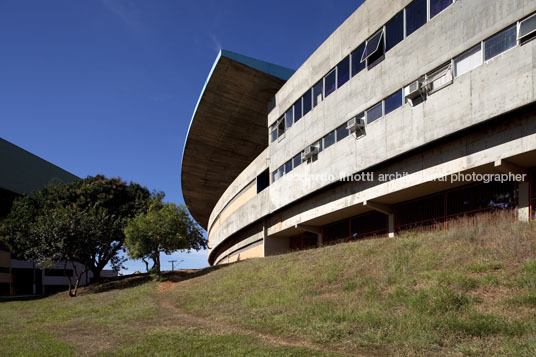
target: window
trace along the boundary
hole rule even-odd
[[[453,3],[453,0],[430,0],[430,18],[434,17],[446,8]]]
[[[323,99],[323,81],[321,80],[313,86],[312,91],[313,89],[313,107],[316,107],[320,101],[321,102]]]
[[[408,36],[425,24],[427,21],[427,0],[415,0],[405,8],[406,14],[406,36]]]
[[[276,170],[272,173],[272,182],[274,182],[278,180],[279,178],[279,172],[280,171]]]
[[[271,134],[271,142],[273,142],[277,140],[278,136],[277,124],[273,124],[270,129],[271,131],[270,136]]]
[[[290,128],[293,124],[293,108],[291,107],[285,114],[285,124],[287,129]]]
[[[63,270],[65,269],[45,269],[45,276],[56,276],[60,277],[69,276],[73,276],[73,270],[71,269]]]
[[[348,81],[350,77],[350,56],[348,56],[340,62],[337,66],[337,85],[338,89],[340,87]]]
[[[256,180],[257,188],[257,193],[259,193],[269,186],[269,170],[267,169],[258,175]]]
[[[301,98],[294,104],[293,109],[294,107],[294,121],[296,122],[301,119],[302,115],[302,98]]]
[[[279,174],[279,178],[283,177],[285,173],[284,169],[285,171],[285,168],[283,164],[278,170]]]
[[[8,273],[10,272],[10,268],[8,267],[0,267],[0,273]]]
[[[351,74],[352,78],[354,76],[361,71],[366,67],[366,62],[362,62],[361,60],[365,47],[365,43],[362,43],[358,48],[351,53]]]
[[[336,90],[336,68],[333,69],[333,70],[324,77],[324,81],[325,97],[327,97]]]
[[[366,111],[367,123],[369,124],[382,117],[383,113],[382,102],[380,102],[368,110]]]
[[[328,148],[330,146],[335,143],[335,131],[333,131],[329,133],[323,138],[323,144],[324,148]]]
[[[304,116],[305,115],[311,110],[312,106],[312,89],[310,89],[303,95],[302,99],[303,103],[303,111],[302,115]]]
[[[515,47],[517,43],[517,27],[518,26],[514,25],[507,29],[504,30],[490,38],[484,42],[484,52],[486,61],[497,56],[511,48]]]
[[[315,146],[318,150],[318,152],[321,152],[323,148],[322,141],[323,141],[321,138],[320,140],[312,144],[311,146]]]
[[[279,139],[285,132],[285,122],[284,118],[280,118],[278,121],[277,128],[277,135]]]
[[[478,45],[467,51],[458,57],[454,60],[455,66],[455,74],[457,77],[465,73],[466,73],[480,65],[482,62],[481,48],[481,44]]]
[[[427,94],[432,94],[441,89],[449,85],[453,82],[453,78],[452,67],[451,62],[448,63],[431,72],[426,75],[426,84],[428,88]]]
[[[368,59],[372,56],[379,52],[383,53],[384,48],[383,47],[383,28],[367,41],[361,60],[362,62]],[[371,62],[369,59],[369,63]]]
[[[386,47],[385,52],[389,51],[390,49],[394,47],[400,42],[404,39],[404,19],[403,12],[400,12],[387,23],[385,27],[386,35],[385,33],[386,41]]]
[[[349,135],[349,131],[346,127],[346,123],[336,129],[336,141],[338,142],[340,141]]]
[[[285,175],[286,174],[287,174],[292,171],[293,167],[293,163],[292,159],[288,161],[284,164]]]
[[[536,33],[536,14],[533,15],[520,22],[519,29],[518,39],[523,43],[524,43],[535,37]]]
[[[293,163],[293,167],[295,168],[297,167],[302,163],[301,158],[301,153],[299,153],[292,159]]]
[[[385,99],[385,116],[389,113],[402,106],[403,102],[402,95],[402,90],[400,90]]]

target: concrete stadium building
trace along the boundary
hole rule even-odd
[[[190,124],[182,159],[182,186],[184,199],[192,215],[208,232],[210,265],[218,264],[373,236],[393,237],[399,232],[423,226],[443,224],[452,218],[497,210],[507,210],[521,220],[534,220],[536,213],[536,40],[536,0],[367,0],[295,71],[222,50],[206,82]]]

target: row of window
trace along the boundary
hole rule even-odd
[[[522,44],[528,34],[534,34],[531,36],[536,36],[536,13],[528,18],[503,30],[453,59],[454,69],[454,75],[458,77],[477,67],[485,61],[491,60],[495,57],[516,46],[519,40]],[[399,90],[363,112],[357,115],[357,119],[363,119],[369,124],[382,117],[390,113],[404,104],[404,89]],[[312,144],[319,152],[350,135],[345,123],[327,134],[323,138]],[[424,82],[429,82],[432,86],[432,92],[443,87],[444,78],[452,75],[451,71],[452,65],[449,63],[424,76]],[[275,181],[291,171],[302,163],[301,152],[300,152],[272,173],[272,182],[276,182]]]
[[[434,17],[456,0],[415,0],[397,14],[378,31],[366,41],[359,45],[355,50],[332,69],[318,82],[293,104],[277,122],[271,126],[270,131],[271,143],[282,136],[294,123],[298,121],[320,102],[346,83],[350,79],[367,67],[370,69],[382,60],[387,52],[426,23],[430,19]]]
[[[325,149],[347,137],[349,135],[349,131],[347,128],[345,123],[327,134],[321,139],[317,141],[311,145],[317,148],[318,152],[320,152]],[[280,178],[291,171],[298,166],[303,162],[301,156],[302,152],[300,152],[272,173],[272,178],[273,182]]]
[[[403,102],[402,90],[398,90],[397,92],[391,95],[357,116],[358,119],[366,119],[368,123],[370,123],[402,106]],[[347,137],[350,133],[346,122],[345,123],[328,133],[324,137],[309,146],[316,147],[318,153],[336,143]],[[291,171],[302,163],[301,152],[276,170],[272,174],[272,182],[276,182],[275,181]]]

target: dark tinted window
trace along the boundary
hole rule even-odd
[[[336,69],[334,69],[324,78],[325,92],[325,97],[329,96],[331,93],[335,91],[336,87]]]
[[[271,142],[272,142],[276,141],[278,137],[277,128],[276,126],[275,129],[274,127],[271,133]]]
[[[348,56],[340,62],[337,66],[337,87],[340,87],[349,80],[350,76],[350,57]]]
[[[430,18],[432,18],[435,16],[447,7],[453,3],[453,1],[451,0],[430,0]]]
[[[323,79],[313,86],[313,107],[315,107],[317,106],[319,102],[323,100]]]
[[[324,148],[326,148],[330,146],[334,143],[335,143],[335,131],[332,131],[324,137]]]
[[[69,276],[73,276],[73,270],[71,269],[63,270],[65,269],[45,269],[45,276],[56,276],[60,277]]]
[[[309,89],[304,95],[302,98],[303,102],[303,115],[307,114],[311,109],[312,107],[312,89]]]
[[[427,0],[416,0],[406,7],[406,36],[408,36],[425,24],[427,20]]]
[[[301,158],[301,153],[298,154],[292,159],[293,163],[293,167],[295,168],[297,167],[302,163]]]
[[[287,173],[291,172],[293,168],[292,164],[292,160],[287,161],[284,165],[285,171],[285,173]]]
[[[378,119],[381,117],[382,117],[382,104],[381,102],[379,103],[368,110],[366,115],[367,117],[367,123],[369,123],[369,124]]]
[[[285,118],[286,128],[290,128],[293,124],[293,113],[292,106],[285,114]]]
[[[521,21],[519,29],[519,35],[520,39],[523,38],[531,38],[533,33],[536,31],[536,15],[532,15],[531,17],[524,19],[526,20]],[[531,35],[530,37],[528,36]]]
[[[278,123],[278,137],[281,137],[285,132],[285,122],[284,118],[281,118]]]
[[[386,24],[386,52],[388,51],[404,39],[404,23],[403,12],[401,12],[398,14]]]
[[[517,45],[517,26],[515,25],[497,34],[484,42],[485,54],[485,60],[488,60],[500,54],[513,47]]]
[[[402,106],[403,101],[402,96],[402,90],[400,90],[397,92],[385,99],[385,115]]]
[[[361,71],[366,67],[366,62],[361,60],[364,51],[365,45],[365,43],[362,43],[357,49],[352,52],[351,57],[351,73],[352,77],[354,76]]]
[[[337,142],[343,139],[349,135],[349,132],[347,128],[346,127],[346,123],[336,129],[336,136]]]
[[[269,170],[267,169],[259,175],[258,175],[256,180],[257,186],[257,193],[261,192],[262,191],[269,186]]]
[[[299,120],[302,116],[302,98],[301,98],[294,104],[293,109],[294,107],[294,120],[295,122]]]

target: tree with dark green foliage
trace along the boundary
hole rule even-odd
[[[51,184],[28,195],[24,195],[16,199],[8,216],[2,223],[0,232],[14,255],[22,259],[35,262],[37,266],[45,268],[60,262],[79,262],[84,268],[79,272],[75,272],[73,290],[69,294],[75,295],[79,280],[85,272],[91,270],[95,280],[99,280],[101,272],[109,262],[113,269],[119,270],[125,260],[119,255],[125,238],[123,230],[129,220],[139,214],[147,211],[151,196],[150,192],[146,188],[134,183],[127,184],[118,178],[107,178],[100,175],[77,180],[67,184]]]
[[[172,203],[162,203],[163,195],[157,195],[152,201],[147,212],[130,219],[124,231],[126,237],[125,242],[125,246],[127,249],[127,255],[133,259],[141,259],[145,263],[147,270],[160,274],[161,267],[160,262],[160,253],[170,254],[176,251],[188,251],[206,249],[207,243],[201,228],[189,215],[185,206],[178,206]],[[153,267],[149,269],[148,259],[153,260]]]

